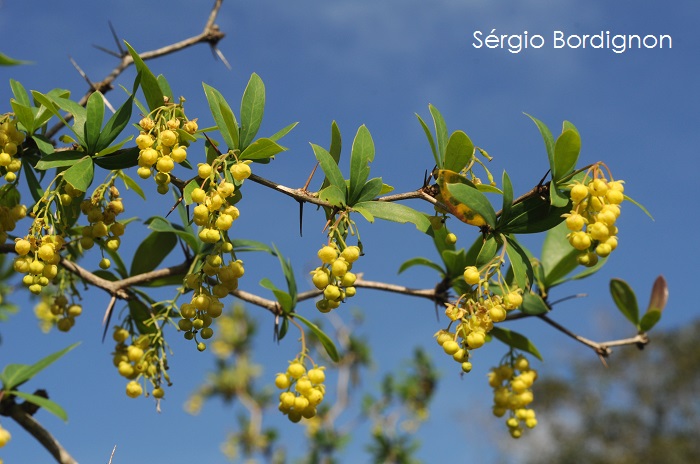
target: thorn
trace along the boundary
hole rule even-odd
[[[109,327],[109,322],[110,322],[113,311],[116,301],[116,296],[112,294],[110,301],[103,317],[103,323],[104,329],[102,339],[103,344]]]
[[[211,45],[212,53],[216,54],[215,55],[215,59],[217,56],[223,63],[227,68],[229,71],[233,69],[232,68],[228,61],[218,47]]]
[[[303,210],[304,202],[300,200],[299,201],[299,223],[300,237],[303,237]]]
[[[128,52],[124,49],[122,47],[121,41],[120,41],[111,21],[108,21],[108,23],[109,27],[118,49],[120,54],[120,57],[126,55],[127,53]]]
[[[312,170],[312,171],[307,179],[307,180],[302,190],[306,192],[315,173],[319,165],[319,162],[317,162]]]
[[[92,44],[93,47],[101,51],[117,58],[121,58],[123,56],[121,56],[115,52],[106,48],[96,44]]]
[[[90,88],[90,90],[96,90],[95,86],[94,85],[83,70],[80,67],[77,63],[73,58],[69,56],[69,59],[75,68],[83,78],[88,84]]]

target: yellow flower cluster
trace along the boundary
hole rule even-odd
[[[22,239],[17,239],[15,243],[15,250],[18,255],[14,262],[14,271],[24,274],[22,282],[33,294],[38,294],[55,278],[58,273],[58,264],[61,260],[60,251],[64,247],[65,243],[63,236],[50,234],[44,235],[31,235],[31,234]]]
[[[510,433],[513,438],[519,438],[523,431],[522,425],[528,428],[534,428],[537,424],[535,410],[526,407],[531,404],[534,398],[531,388],[537,377],[537,372],[529,366],[529,362],[522,354],[500,365],[491,369],[488,376],[489,384],[493,389],[494,399],[493,414],[498,417],[502,417],[510,412],[506,422]]]
[[[21,132],[17,129],[17,123],[7,114],[0,116],[0,175],[3,175],[6,182],[11,183],[15,182],[17,178],[16,174],[21,168],[21,161],[17,154],[21,145],[25,139],[25,134]]]
[[[124,206],[118,190],[114,185],[104,184],[96,188],[90,199],[83,200],[80,205],[81,212],[86,216],[89,225],[82,227],[80,243],[84,250],[89,250],[97,243],[111,251],[117,251],[121,244],[121,237],[125,231],[125,224],[116,221],[117,216],[124,211]],[[102,269],[108,269],[111,264],[108,258],[103,257],[99,264]]]
[[[137,398],[143,394],[143,385],[138,381],[141,377],[152,385],[151,395],[158,400],[164,396],[162,385],[163,377],[168,382],[167,365],[165,357],[157,346],[152,346],[152,339],[147,335],[142,335],[136,338],[132,338],[132,343],[127,346],[126,342],[130,335],[128,330],[119,326],[114,327],[113,338],[116,343],[115,351],[113,355],[113,363],[120,375],[129,380],[126,387],[126,395],[132,398]]]
[[[351,270],[354,262],[359,259],[361,252],[360,248],[356,246],[346,246],[340,252],[338,244],[332,240],[330,245],[323,246],[317,253],[322,265],[311,271],[312,281],[316,288],[323,291],[323,298],[315,304],[319,312],[326,313],[336,308],[347,298],[354,296],[357,292],[354,286],[357,276]]]
[[[69,302],[67,296],[60,294],[48,300],[43,300],[36,305],[34,309],[36,315],[40,322],[40,326],[43,332],[48,332],[55,325],[59,331],[67,332],[75,325],[75,318],[82,314],[82,306],[73,302]]]
[[[567,228],[571,231],[567,236],[572,247],[582,252],[578,257],[579,264],[589,267],[597,264],[599,257],[607,257],[618,245],[616,221],[620,214],[620,205],[624,200],[624,190],[623,181],[607,181],[597,164],[593,169],[591,178],[579,183],[575,183],[570,190],[570,195],[573,205],[572,211],[564,215]]]
[[[278,389],[283,390],[279,397],[279,410],[288,417],[291,422],[298,423],[302,418],[311,419],[317,415],[317,406],[323,401],[325,394],[325,375],[324,368],[315,366],[307,371],[303,359],[297,359],[290,362],[286,372],[277,374],[275,381],[275,385]]]

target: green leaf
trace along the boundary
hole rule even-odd
[[[89,157],[85,157],[66,170],[63,174],[64,180],[74,187],[78,191],[86,192],[92,182],[94,174],[94,167],[93,160]]]
[[[199,253],[200,247],[200,243],[192,233],[186,231],[180,226],[174,225],[164,218],[158,216],[154,216],[143,222],[148,225],[151,230],[159,232],[171,232],[176,234],[186,242],[195,253]]]
[[[47,110],[51,114],[57,117],[68,129],[72,131],[80,145],[85,146],[86,144],[83,135],[84,122],[85,122],[84,110],[85,109],[76,104],[78,109],[74,108],[77,114],[74,114],[74,125],[71,127],[61,113],[58,103],[49,95],[45,95],[36,91],[32,91],[33,98]],[[68,100],[64,100],[64,105],[70,101]],[[37,117],[38,120],[41,113],[41,109]]]
[[[18,60],[11,58],[6,55],[2,53],[0,53],[0,66],[12,66],[25,64],[29,64],[30,62],[28,61]]]
[[[35,165],[35,169],[40,170],[45,170],[60,167],[67,167],[75,165],[80,160],[84,159],[86,155],[81,151],[67,150],[69,151],[63,151],[55,152],[49,155],[42,157],[39,162]]]
[[[267,138],[260,138],[251,144],[243,151],[239,157],[242,160],[259,160],[273,157],[277,154],[287,150],[288,149]]]
[[[529,254],[523,246],[519,244],[514,236],[506,236],[506,252],[510,261],[515,280],[519,288],[525,290],[529,289],[534,279],[534,272],[530,261]]]
[[[274,254],[278,257],[288,288],[288,293],[291,298],[291,303],[289,308],[284,311],[290,313],[294,311],[297,303],[297,292],[298,294],[297,286],[291,260],[284,258],[276,246],[273,243]]]
[[[667,284],[663,276],[660,276],[655,280],[646,313],[642,317],[639,324],[639,329],[644,332],[646,332],[653,328],[660,319],[663,311],[667,303],[668,297],[668,291]]]
[[[346,198],[344,193],[340,189],[333,185],[330,185],[318,192],[319,199],[326,201],[330,204],[334,206],[342,207],[346,202]]]
[[[554,169],[554,150],[555,142],[550,130],[548,128],[544,123],[532,116],[526,113],[525,113],[537,126],[542,136],[546,149],[548,157],[550,168],[553,173]]]
[[[543,359],[536,347],[528,338],[514,331],[500,327],[494,327],[489,333],[502,342],[511,347],[531,354],[542,361]]]
[[[402,263],[397,273],[400,274],[411,267],[416,266],[424,266],[428,267],[437,271],[441,276],[445,274],[445,270],[441,266],[426,258],[421,257],[417,257],[408,260]]]
[[[552,171],[552,179],[555,183],[574,170],[577,162],[581,148],[581,139],[577,131],[569,129],[562,132],[555,142],[554,151],[554,163]]]
[[[564,221],[562,214],[569,213],[571,209],[570,204],[564,207],[557,207],[551,206],[548,198],[541,198],[536,195],[514,205],[511,210],[511,219],[504,225],[499,226],[499,231],[506,233],[539,233],[551,229]]]
[[[123,171],[119,171],[119,178],[123,181],[125,186],[127,190],[133,190],[137,194],[143,199],[146,200],[145,194],[137,182],[136,182],[129,176]]]
[[[553,179],[549,184],[550,188],[549,190],[550,194],[550,204],[555,207],[565,207],[569,204],[570,200],[569,196],[560,191],[557,187],[557,185]]]
[[[372,200],[376,198],[383,191],[384,185],[381,178],[374,178],[369,181],[363,186],[357,199],[357,202],[362,202]]]
[[[427,125],[420,116],[416,112],[416,117],[417,117],[421,125],[428,140],[435,161],[435,165],[439,168],[442,168],[439,155],[438,155],[434,140],[431,131]]]
[[[500,247],[500,245],[494,236],[490,235],[483,241],[481,245],[480,250],[476,259],[475,265],[480,268],[490,262],[495,256],[497,252]]]
[[[67,421],[68,417],[66,412],[63,408],[53,401],[43,397],[32,394],[27,393],[14,390],[9,392],[12,395],[22,398],[27,401],[36,405],[55,415],[64,421]]]
[[[277,288],[268,278],[264,278],[258,283],[263,287],[271,291],[272,291],[285,314],[289,314],[293,310],[294,302],[293,298],[289,293]]]
[[[541,261],[545,276],[544,278],[545,290],[546,290],[565,281],[565,277],[579,266],[577,258],[581,252],[573,248],[566,237],[570,231],[564,222],[547,231],[543,245],[541,257]]]
[[[625,281],[615,278],[610,280],[610,291],[616,305],[622,314],[637,327],[639,323],[639,311],[636,296],[630,286]]]
[[[92,155],[98,151],[97,144],[100,134],[104,117],[104,106],[103,95],[98,91],[94,91],[89,97],[86,106],[85,137],[88,153]]]
[[[95,164],[104,169],[111,170],[127,169],[138,165],[138,159],[140,151],[138,147],[131,147],[126,149],[121,149],[109,154],[95,158],[93,160]]]
[[[163,94],[163,95],[168,97],[169,101],[174,101],[173,93],[169,84],[166,78],[161,74],[159,74],[156,79]]]
[[[297,313],[294,316],[294,318],[305,324],[308,328],[309,327],[319,340],[329,356],[334,362],[338,362],[340,358],[339,357],[337,350],[332,340],[316,325]]]
[[[328,151],[317,145],[311,144],[314,154],[331,186],[335,187],[341,192],[345,202],[347,198],[347,186],[344,178],[336,162]]]
[[[369,164],[374,160],[375,152],[374,144],[370,132],[363,124],[358,130],[352,144],[350,166],[349,199],[349,205],[356,203],[369,176],[370,169]]]
[[[519,310],[526,314],[535,315],[545,314],[545,313],[549,312],[549,308],[544,300],[537,294],[531,292],[527,292],[523,294],[523,302]]]
[[[462,131],[454,131],[448,140],[445,154],[444,169],[450,170],[458,173],[468,165],[473,157],[475,148],[467,134]]]
[[[47,356],[36,363],[31,365],[8,364],[0,375],[3,385],[3,389],[8,390],[12,390],[32,378],[75,347],[80,343],[75,343],[65,348]]]
[[[503,192],[503,196],[502,209],[498,220],[499,224],[507,223],[510,218],[511,208],[512,210],[513,194],[513,190],[511,181],[506,171],[504,169],[502,178]]]
[[[448,138],[448,131],[444,120],[437,108],[430,104],[429,106],[429,110],[433,119],[435,132],[436,136],[437,148],[440,160],[437,166],[444,167],[445,161],[446,146]]]
[[[293,123],[285,127],[268,138],[271,140],[276,142],[282,138],[298,125],[298,121]]]
[[[460,205],[464,205],[473,213],[482,217],[486,224],[495,229],[496,221],[496,215],[492,205],[483,193],[465,184],[459,183],[447,183],[446,186],[453,199]],[[469,218],[469,214],[465,215]],[[458,206],[453,204],[453,206]]]
[[[100,134],[97,142],[95,151],[100,153],[100,155],[105,155],[104,151],[119,135],[124,129],[130,120],[132,112],[134,96],[133,95],[125,101],[110,118]]]
[[[274,255],[275,253],[273,249],[264,243],[252,240],[240,239],[235,239],[231,241],[234,248],[234,252],[266,252]]]
[[[401,204],[389,202],[369,201],[354,204],[353,209],[360,210],[367,212],[374,217],[400,223],[413,223],[420,232],[428,233],[431,229],[431,225],[428,217],[423,213]]]
[[[33,106],[28,94],[26,90],[22,84],[14,79],[10,79],[10,84],[15,100],[20,104],[26,107],[30,108]]]
[[[650,219],[654,220],[653,216],[650,213],[644,206],[636,201],[630,197],[626,195],[624,195],[624,199],[630,202],[635,205],[643,211]]]
[[[177,243],[177,239],[175,234],[171,232],[162,232],[154,231],[145,238],[138,247],[135,253],[131,266],[130,275],[132,276],[148,272],[154,270],[168,255],[173,249]]]
[[[144,334],[155,333],[157,329],[151,322],[152,318],[151,308],[144,303],[140,299],[134,298],[128,301],[129,312],[130,316],[137,326],[139,333]]]
[[[136,69],[140,76],[140,85],[150,111],[152,111],[164,104],[164,94],[155,75],[151,71],[139,55],[128,42],[124,41],[132,58],[133,58]]]
[[[205,94],[213,117],[228,149],[239,149],[239,128],[235,116],[230,107],[220,92],[207,84],[203,83]]]
[[[35,202],[39,202],[43,195],[43,190],[40,184],[30,163],[22,163],[22,167],[24,171],[28,186],[32,197]]]
[[[34,113],[31,107],[20,103],[11,98],[10,103],[13,110],[17,119],[23,128],[31,135],[36,129],[34,122]]]
[[[250,78],[243,95],[241,102],[240,114],[241,118],[240,141],[240,149],[244,150],[255,137],[258,131],[263,118],[265,102],[265,88],[262,80],[257,74],[253,73]]]

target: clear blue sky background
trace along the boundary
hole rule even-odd
[[[565,118],[577,126],[583,138],[581,164],[604,160],[616,175],[626,181],[626,192],[649,209],[656,221],[627,203],[619,222],[620,247],[597,277],[557,290],[557,298],[584,291],[590,297],[560,305],[554,317],[587,337],[600,340],[633,335],[632,329],[614,309],[606,284],[611,277],[622,277],[636,289],[643,308],[656,275],[664,274],[670,286],[669,307],[659,328],[677,327],[700,314],[692,287],[688,286],[699,254],[694,235],[698,223],[696,211],[700,92],[697,88],[700,4],[692,0],[664,2],[486,1],[327,1],[285,2],[262,0],[255,2],[226,1],[216,22],[227,35],[219,46],[234,68],[230,72],[203,45],[148,63],[155,73],[165,73],[175,94],[187,97],[186,113],[208,125],[211,121],[201,87],[202,80],[220,90],[235,108],[251,72],[259,73],[266,85],[268,102],[261,135],[269,135],[293,121],[301,123],[284,141],[291,150],[255,172],[291,187],[301,187],[315,163],[308,141],[328,146],[331,120],[338,121],[348,149],[358,125],[367,124],[378,150],[372,170],[400,192],[420,188],[424,171],[433,167],[432,155],[414,113],[428,118],[428,103],[438,106],[451,130],[461,129],[496,158],[489,167],[498,176],[507,167],[517,194],[531,189],[548,169],[541,136],[523,111],[538,117],[556,133]],[[68,425],[42,411],[37,416],[81,463],[106,462],[116,444],[115,463],[168,462],[225,462],[218,446],[235,423],[236,409],[209,402],[199,417],[187,416],[181,406],[214,361],[173,335],[171,364],[174,383],[159,415],[147,399],[131,400],[124,395],[124,383],[111,364],[112,343],[101,344],[101,317],[108,301],[102,291],[86,291],[85,312],[71,333],[42,336],[33,317],[33,303],[17,293],[21,311],[1,327],[0,366],[12,362],[30,363],[79,339],[83,344],[26,387],[44,388],[70,413]],[[0,51],[35,64],[0,70],[0,112],[9,111],[9,77],[42,92],[61,86],[80,96],[87,88],[68,60],[71,55],[95,82],[114,68],[115,60],[91,45],[113,46],[107,21],[139,51],[151,50],[200,32],[209,13],[210,2],[190,1],[53,2],[49,1],[0,2],[0,28],[6,36]],[[473,374],[460,379],[455,364],[436,347],[431,335],[445,324],[436,322],[431,303],[362,289],[349,305],[362,308],[367,316],[363,332],[376,349],[377,369],[364,378],[364,388],[376,386],[383,372],[398,365],[418,345],[428,349],[443,374],[431,418],[420,430],[422,460],[475,458],[479,462],[517,461],[538,451],[526,439],[509,446],[504,424],[489,415],[491,396],[484,375],[504,351],[495,344],[475,353]],[[251,183],[235,228],[238,236],[276,244],[295,264],[302,287],[323,241],[321,217],[306,207],[304,238],[298,236],[297,203]],[[435,275],[418,269],[396,276],[399,263],[418,255],[435,257],[430,240],[408,225],[360,223],[367,254],[356,266],[366,277],[425,289],[435,285]],[[674,48],[631,50],[617,55],[610,50],[553,49],[551,36],[556,29],[571,34],[671,34]],[[544,372],[561,370],[572,357],[593,354],[535,321],[512,326],[534,338],[547,363],[539,366]],[[269,343],[272,319],[260,313],[262,334],[255,351],[269,380],[298,350],[291,337],[279,346]],[[14,438],[0,454],[7,463],[50,463],[49,455],[11,421],[1,419]],[[473,31],[491,32],[507,34],[541,34],[547,42],[540,50],[475,49]],[[246,257],[247,271],[242,288],[263,293],[256,283],[266,274],[281,283],[277,261],[263,255]],[[361,427],[344,461],[362,462],[367,429]],[[271,417],[283,430],[291,454],[296,453],[301,429]],[[454,227],[462,246],[469,246],[477,232],[460,224]],[[135,198],[127,204],[127,215],[139,215],[144,206]],[[134,74],[132,69],[117,82],[130,88]],[[117,105],[125,99],[119,89],[107,95]],[[127,231],[132,237],[146,232],[136,227]],[[156,197],[153,183],[147,183],[147,194]],[[309,303],[298,311],[315,314]],[[167,205],[148,214],[165,214]]]

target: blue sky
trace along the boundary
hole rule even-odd
[[[547,171],[547,162],[541,137],[524,112],[536,116],[557,133],[563,119],[575,123],[583,138],[581,164],[604,160],[616,176],[625,180],[627,193],[650,209],[654,222],[631,204],[625,204],[619,223],[620,247],[597,277],[557,290],[557,297],[587,291],[588,298],[562,304],[553,316],[588,338],[602,340],[632,335],[631,329],[614,309],[606,285],[611,276],[623,278],[634,287],[644,308],[654,277],[663,273],[670,286],[669,306],[659,327],[675,327],[700,314],[690,282],[698,253],[692,234],[699,224],[692,205],[700,192],[696,179],[700,93],[697,89],[700,5],[693,1],[650,2],[498,1],[339,1],[261,2],[225,2],[217,22],[227,35],[219,46],[233,67],[229,72],[203,45],[148,63],[154,73],[165,73],[175,94],[185,96],[187,115],[211,123],[200,82],[218,88],[235,108],[251,72],[257,72],[266,83],[267,105],[261,135],[270,135],[293,121],[301,123],[283,142],[290,150],[254,172],[291,187],[302,186],[315,162],[308,142],[328,146],[331,120],[338,121],[347,149],[359,125],[367,124],[378,152],[371,171],[400,192],[419,188],[425,170],[433,167],[432,155],[414,113],[427,117],[429,102],[441,110],[451,131],[461,129],[495,158],[488,167],[498,176],[507,168],[517,193],[528,191]],[[224,462],[217,447],[235,423],[235,409],[212,402],[195,419],[182,411],[182,404],[214,361],[173,337],[172,373],[175,382],[159,415],[147,399],[131,400],[123,394],[124,383],[111,366],[111,345],[100,343],[102,314],[108,300],[102,292],[86,291],[85,313],[70,334],[40,335],[31,309],[34,304],[17,294],[22,311],[1,327],[0,364],[33,361],[78,339],[83,344],[26,388],[44,387],[70,413],[68,426],[42,411],[37,416],[81,462],[106,462],[116,443],[115,462]],[[87,88],[68,60],[72,56],[94,81],[102,79],[115,65],[113,58],[93,48],[92,44],[113,47],[107,21],[139,51],[150,50],[200,32],[208,14],[209,2],[146,2],[128,1],[96,3],[78,0],[66,4],[28,0],[24,2],[0,2],[0,28],[10,35],[0,50],[10,56],[33,61],[34,65],[0,69],[0,101],[10,102],[10,77],[39,92],[62,86],[81,96]],[[476,353],[474,373],[462,379],[431,338],[445,323],[436,323],[431,303],[365,290],[350,303],[366,311],[365,335],[377,348],[377,369],[364,379],[364,387],[376,386],[385,370],[394,367],[418,345],[428,349],[443,374],[431,418],[420,430],[421,459],[478,457],[485,462],[498,462],[497,449],[526,456],[533,442],[509,444],[504,424],[487,414],[491,399],[484,375],[504,351],[494,344]],[[306,207],[303,238],[297,235],[297,203],[256,185],[247,186],[238,235],[276,244],[295,264],[299,281],[315,263],[315,251],[323,243],[322,218]],[[421,288],[433,287],[435,275],[418,269],[395,275],[401,261],[420,255],[435,257],[430,240],[408,225],[388,223],[367,224],[359,221],[367,255],[358,264],[366,278]],[[552,32],[571,34],[671,34],[674,48],[630,50],[620,54],[604,49],[553,49]],[[539,323],[530,320],[511,327],[532,336],[547,362],[538,365],[544,372],[561,370],[572,357],[593,354]],[[514,54],[505,49],[474,48],[473,32],[542,35],[546,46]],[[8,419],[1,420],[14,437],[0,455],[8,462],[50,462],[47,454]],[[273,321],[260,314],[263,335],[255,344],[270,380],[297,349],[291,339],[277,347],[264,338]],[[246,256],[245,290],[264,292],[256,283],[265,275],[281,283],[277,262],[267,256]],[[454,225],[462,246],[470,246],[476,231]],[[346,457],[348,462],[362,461],[360,433]],[[130,88],[134,74],[130,69],[116,82]],[[301,432],[280,421],[286,437],[299,437]],[[125,215],[137,215],[143,206],[134,198]],[[119,105],[125,96],[117,89],[106,96]],[[150,183],[145,191],[155,198],[155,190]],[[314,314],[309,304],[299,311]],[[537,251],[538,240],[527,241]],[[422,203],[409,205],[428,211]]]

